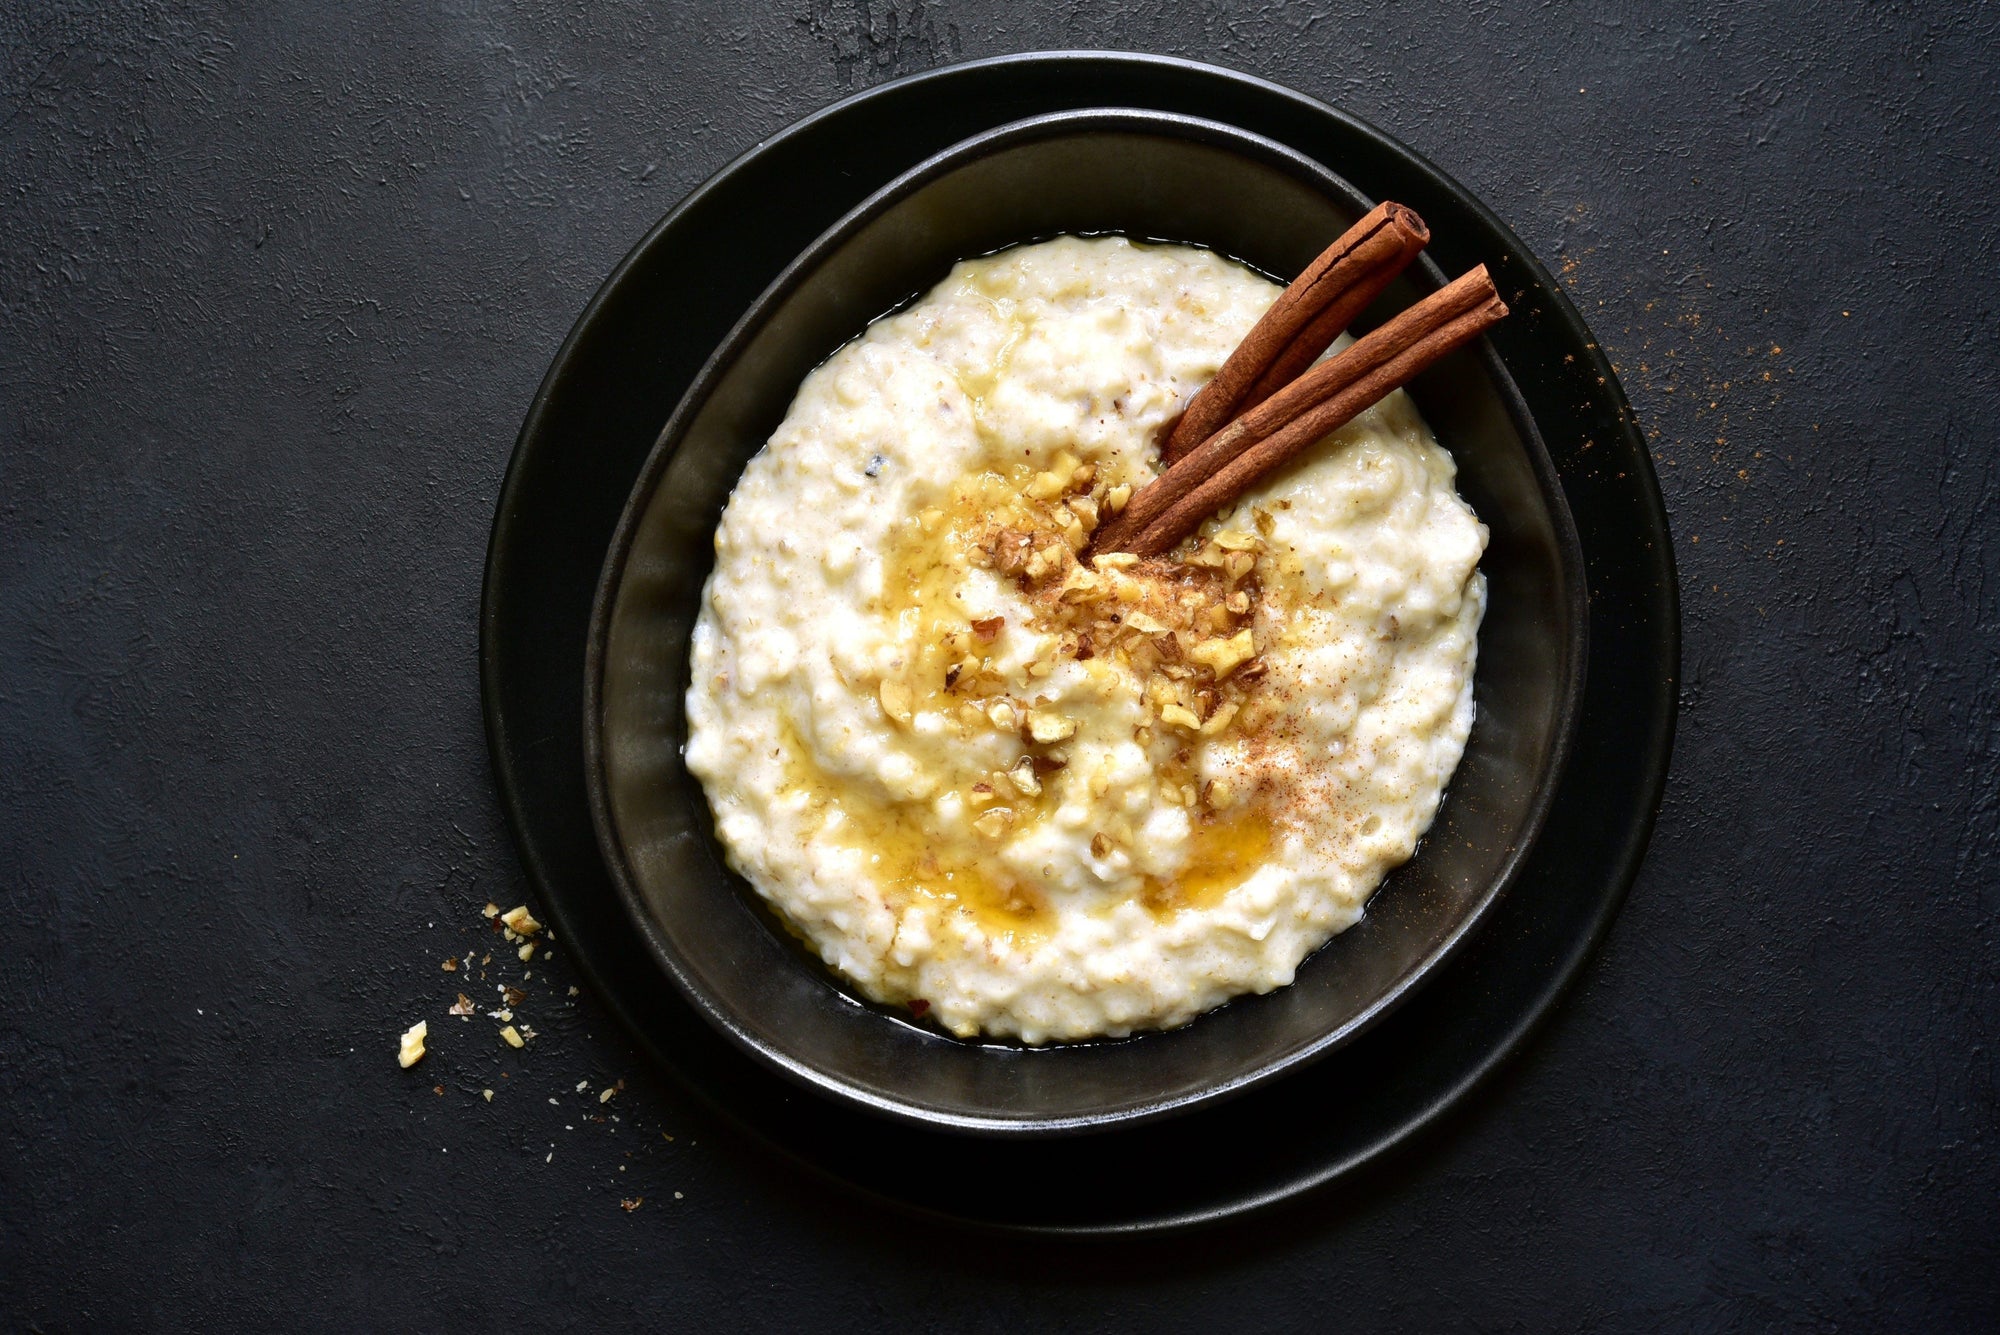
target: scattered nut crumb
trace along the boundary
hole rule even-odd
[[[497,917],[501,913],[496,904],[490,902],[482,909],[482,916],[489,919]]]
[[[531,937],[541,930],[541,925],[530,913],[524,904],[501,914],[501,919],[506,925],[508,929],[524,937]]]
[[[406,1069],[412,1066],[426,1055],[425,1042],[427,1035],[427,1021],[420,1020],[401,1035],[398,1060],[401,1067]]]
[[[441,970],[447,972],[456,972],[459,966],[457,960],[453,958],[447,958],[441,962]]]
[[[619,1201],[622,1209],[629,1213],[638,1209],[644,1203],[644,1196],[633,1198],[624,1198]]]
[[[492,1101],[494,1092],[491,1088],[482,1089],[483,1098],[488,1102]]]
[[[531,942],[521,945],[517,953],[518,959],[524,962],[532,959],[535,952],[535,948],[534,943]]]
[[[599,1098],[600,1104],[608,1103],[610,1100],[618,1091],[616,1086],[611,1086],[606,1088],[600,1093]]]
[[[524,1047],[525,1041],[522,1036],[513,1025],[509,1024],[499,1031],[501,1038],[511,1047],[518,1049]]]
[[[475,1007],[473,1002],[464,993],[459,993],[455,1002],[449,1009],[448,1013],[455,1016],[468,1017],[474,1013]]]

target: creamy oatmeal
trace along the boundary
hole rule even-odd
[[[782,426],[748,466],[724,513],[692,652],[687,763],[704,784],[732,864],[824,960],[875,1001],[906,1005],[956,1033],[1052,1042],[1178,1025],[1236,995],[1286,986],[1303,957],[1355,921],[1383,875],[1414,852],[1470,730],[1485,529],[1454,490],[1454,467],[1404,393],[1392,394],[1206,527],[1170,561],[1087,555],[1090,533],[1153,476],[1159,428],[1219,365],[1280,290],[1258,275],[1200,249],[1067,237],[961,264],[920,303],[875,325],[806,378]]]

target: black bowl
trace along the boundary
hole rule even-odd
[[[1292,987],[1238,1000],[1179,1029],[1115,1041],[1037,1048],[955,1040],[861,1001],[779,927],[747,885],[725,868],[705,797],[682,763],[689,640],[721,510],[744,465],[780,422],[805,374],[877,317],[930,288],[957,260],[1059,233],[1113,233],[1205,245],[1274,275],[1292,275],[1373,204],[1329,171],[1275,142],[1217,123],[1149,111],[1092,110],[1033,118],[977,136],[940,153],[878,191],[817,241],[759,297],[693,382],[648,458],[614,536],[597,592],[585,671],[586,776],[600,843],[615,883],[643,939],[695,1008],[749,1053],[814,1089],[933,1127],[1016,1134],[1072,1132],[1153,1118],[1236,1093],[1330,1051],[1385,1014],[1461,943],[1508,884],[1538,831],[1563,763],[1582,682],[1585,619],[1580,550],[1550,464],[1517,391],[1483,341],[1446,358],[1409,388],[1457,465],[1461,492],[1491,529],[1473,733],[1436,821],[1414,858],[1390,877],[1362,920],[1303,963]],[[1420,260],[1359,323],[1370,324],[1444,281],[1434,266]]]

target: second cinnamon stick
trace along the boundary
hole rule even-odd
[[[1136,495],[1118,519],[1099,534],[1096,551],[1127,551],[1142,556],[1162,556],[1222,506],[1232,503],[1272,471],[1504,317],[1508,311],[1482,265],[1404,311],[1203,442]]]
[[[1171,465],[1235,417],[1262,402],[1311,364],[1428,243],[1429,230],[1415,210],[1387,201],[1373,209],[1317,257],[1275,300],[1172,426],[1161,446],[1162,463]]]

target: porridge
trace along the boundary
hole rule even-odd
[[[1247,492],[1163,558],[1092,550],[1092,540],[1156,474],[1160,433],[1278,297],[1279,286],[1208,251],[1065,237],[961,264],[919,303],[877,323],[806,378],[782,425],[744,471],[715,534],[717,557],[693,639],[686,762],[705,787],[730,862],[819,956],[873,1001],[904,1006],[953,1032],[1049,1043],[1175,1026],[1237,995],[1285,987],[1304,957],[1359,918],[1369,895],[1429,826],[1469,734],[1486,530],[1454,490],[1454,464],[1398,390]]]

